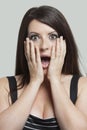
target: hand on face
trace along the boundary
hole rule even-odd
[[[61,77],[61,73],[64,62],[65,57],[66,53],[66,46],[65,39],[64,41],[62,36],[59,38],[57,38],[57,43],[52,46],[51,59],[50,64],[48,70],[48,79],[51,80],[49,79],[53,80],[53,78],[57,78],[57,79]]]
[[[26,41],[24,41],[24,46],[25,56],[28,64],[30,76],[30,81],[37,81],[41,83],[42,83],[42,82],[44,78],[42,66],[40,56],[39,50],[38,46],[33,44],[33,42],[28,39],[30,38],[26,38]]]
[[[41,82],[42,83],[44,79],[44,75],[42,66],[41,61],[39,49],[37,45],[36,44],[32,44],[34,43],[28,39],[30,38],[26,38],[26,41],[24,42],[25,44],[24,43],[25,54],[29,69],[30,75],[30,80],[36,80]],[[54,78],[60,78],[62,69],[63,66],[66,53],[66,46],[65,39],[64,41],[62,36],[59,38],[57,38],[57,43],[52,46],[51,57],[50,63],[48,68],[47,75],[48,79],[50,80]]]

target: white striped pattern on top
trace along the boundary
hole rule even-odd
[[[54,118],[42,119],[33,115],[30,115],[27,120],[23,130],[60,130],[60,129],[57,122],[56,118]]]

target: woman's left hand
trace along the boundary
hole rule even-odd
[[[62,68],[63,66],[66,53],[66,43],[62,36],[59,38],[57,38],[57,41],[55,45],[53,45],[51,55],[51,59],[48,70],[48,79],[51,80],[55,79],[56,78],[60,80]]]

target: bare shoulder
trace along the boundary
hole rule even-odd
[[[6,77],[2,77],[4,78],[0,78],[0,91],[3,90],[3,93],[4,91],[9,92],[9,85],[8,78]],[[21,76],[19,75],[15,76],[14,76],[17,82],[18,84],[21,79]]]
[[[75,105],[76,105],[77,108],[83,113],[84,113],[84,114],[87,118],[87,77],[80,77],[78,84],[78,97]]]
[[[6,109],[11,105],[11,101],[10,92],[8,78],[6,77],[2,77],[4,78],[0,78],[0,112],[1,112]],[[19,81],[20,77],[21,76],[15,76],[16,80]]]
[[[87,77],[82,76],[82,78],[81,76],[78,83],[78,87],[79,93],[80,94],[84,91],[86,91],[87,94]]]
[[[7,77],[2,77],[4,78],[0,78],[0,91],[1,93],[8,92],[9,92],[9,86]]]
[[[80,77],[79,82],[80,80],[80,84],[87,85],[87,77],[85,76],[81,76],[83,77]]]
[[[0,112],[1,112],[7,108],[9,107],[8,97],[9,91],[9,87],[8,80],[5,76],[5,78],[0,78]]]

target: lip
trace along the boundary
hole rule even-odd
[[[50,55],[49,54],[42,54],[40,56],[41,58],[42,67],[43,67],[43,69],[47,69],[49,65],[50,62],[50,60],[47,60],[47,58],[50,59]],[[45,60],[42,59],[45,58]],[[45,61],[46,60],[46,61]]]
[[[48,54],[40,54],[40,57],[52,57]]]

